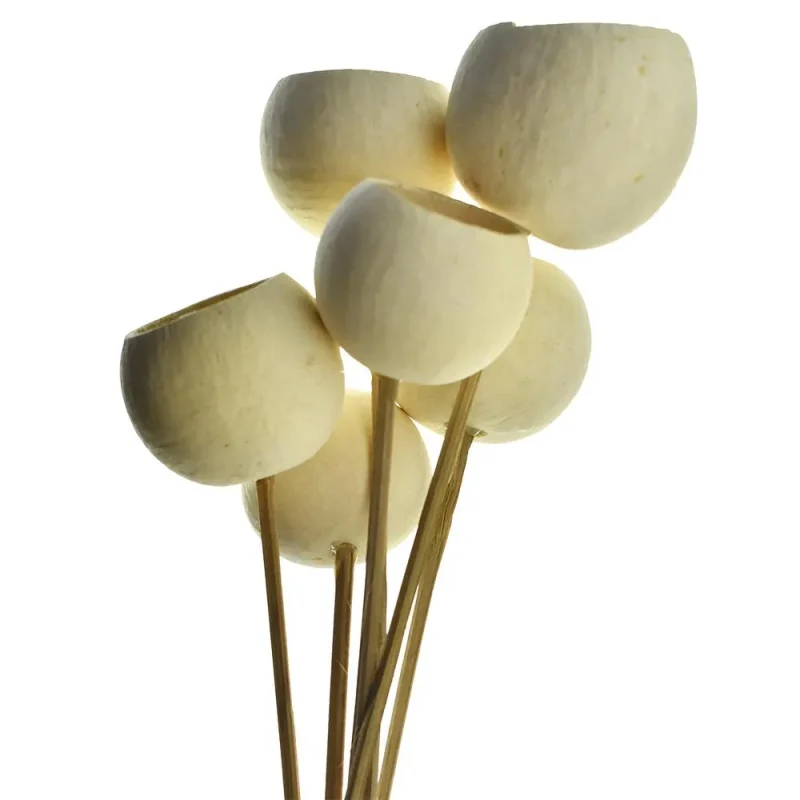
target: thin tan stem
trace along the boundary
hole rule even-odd
[[[469,430],[463,436],[455,469],[449,482],[433,548],[434,554],[422,573],[417,592],[413,614],[397,689],[380,777],[378,797],[382,800],[389,800],[394,779],[404,727],[408,711],[412,687],[435,584],[460,492],[470,447],[476,435],[475,431]]]
[[[325,800],[341,800],[343,793],[347,691],[354,567],[356,562],[356,548],[349,544],[341,544],[335,550],[335,591],[328,726]]]
[[[442,447],[421,514],[417,531],[401,585],[391,623],[375,677],[369,692],[369,700],[363,720],[356,737],[351,758],[348,788],[344,800],[361,799],[364,795],[374,750],[379,742],[381,719],[386,706],[419,581],[430,552],[449,480],[453,472],[466,428],[470,408],[478,387],[479,373],[462,382],[447,428]]]
[[[296,741],[289,674],[288,651],[280,563],[279,544],[274,515],[274,482],[272,478],[263,478],[256,483],[267,597],[274,680],[285,800],[299,800],[300,796]]]
[[[364,595],[354,718],[354,732],[358,729],[366,709],[369,688],[374,678],[385,634],[387,606],[386,562],[387,556],[387,519],[395,407],[399,381],[381,376],[373,376],[373,389],[372,393],[373,421],[370,479],[370,495]],[[370,747],[367,755],[374,768],[366,774],[371,790],[366,800],[373,800],[377,793],[379,742],[377,737]]]

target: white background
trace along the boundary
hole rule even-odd
[[[700,110],[696,146],[680,185],[652,222],[623,240],[595,251],[565,252],[532,241],[532,250],[570,272],[584,294],[592,319],[594,347],[589,374],[577,400],[555,424],[529,441],[502,447],[476,447],[432,610],[393,797],[564,800],[796,800],[800,795],[800,516],[798,512],[798,206],[796,29],[775,3],[758,2],[747,12],[703,2],[493,2],[474,7],[412,0],[397,3],[139,2],[7,2],[0,11],[0,361],[2,372],[0,544],[0,796],[7,799],[278,798],[281,788],[261,556],[235,488],[212,490],[177,478],[147,454],[126,419],[118,384],[119,349],[128,330],[196,300],[283,270],[310,287],[315,240],[282,214],[263,181],[257,145],[261,112],[274,83],[286,73],[333,67],[368,67],[419,74],[449,84],[464,49],[479,29],[494,22],[617,21],[669,27],[685,35],[696,61]],[[304,797],[323,795],[332,573],[283,565]],[[391,586],[397,589],[408,547],[391,557]]]

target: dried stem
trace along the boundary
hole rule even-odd
[[[341,800],[343,792],[347,691],[354,567],[356,562],[356,548],[349,543],[337,546],[335,553],[335,590],[328,725],[325,800]]]
[[[461,385],[422,511],[417,531],[404,575],[391,623],[375,677],[370,688],[366,712],[356,734],[351,759],[348,788],[344,800],[362,799],[366,788],[374,753],[379,743],[381,719],[386,706],[418,585],[424,566],[429,558],[448,483],[453,472],[466,428],[470,408],[476,392],[480,375],[476,374],[464,380]]]
[[[256,484],[267,597],[274,680],[285,800],[299,800],[300,794],[296,743],[289,674],[288,651],[280,563],[279,544],[274,515],[274,481],[272,477],[259,480]]]
[[[422,574],[417,592],[413,614],[397,689],[380,777],[378,796],[381,800],[389,800],[394,779],[404,727],[408,711],[412,687],[435,584],[460,492],[470,448],[477,432],[468,429],[463,437],[455,469],[449,482],[433,548],[434,554]]]
[[[369,688],[373,681],[385,637],[387,606],[386,565],[387,551],[387,519],[395,407],[399,381],[375,375],[372,388],[373,427],[370,478],[370,493],[365,582],[354,719],[354,733],[362,722],[366,708]],[[371,788],[368,800],[376,797],[379,762],[379,736],[370,746],[367,756],[373,768],[364,774]]]

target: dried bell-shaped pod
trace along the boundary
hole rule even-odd
[[[463,56],[452,88],[446,121],[447,141],[456,174],[466,190],[481,204],[519,223],[538,238],[565,248],[592,248],[620,238],[648,220],[668,198],[686,165],[694,141],[697,113],[695,74],[689,50],[682,37],[668,30],[615,24],[564,24],[521,27],[506,22],[481,31]]]
[[[544,261],[534,260],[535,286],[525,318],[516,336],[501,356],[483,371],[469,415],[468,426],[479,433],[477,441],[486,443],[507,442],[530,436],[551,423],[564,411],[578,392],[587,371],[591,346],[591,334],[588,313],[581,295],[573,281],[560,269]],[[458,384],[430,386],[400,383],[399,404],[419,423],[438,432],[444,432],[458,391]]]
[[[261,125],[261,158],[266,179],[280,205],[294,220],[317,236],[343,197],[362,180],[369,178],[384,179],[449,194],[456,183],[446,148],[444,126],[448,92],[442,85],[416,76],[368,70],[346,69],[295,74],[284,78],[275,86],[266,106]]]
[[[239,484],[280,473],[312,457],[326,442],[339,418],[344,398],[344,379],[340,350],[320,320],[313,298],[291,278],[283,274],[205,300],[134,331],[125,338],[121,359],[121,382],[126,407],[134,427],[147,448],[170,469],[196,482],[214,485]]]

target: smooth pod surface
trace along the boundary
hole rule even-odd
[[[253,481],[291,468],[313,456],[329,437],[340,414],[345,393],[341,352],[322,324],[312,297],[288,275],[281,275],[211,298],[132,332],[124,341],[121,359],[121,384],[126,407],[135,429],[149,450],[171,470],[201,484],[226,485]]]
[[[476,207],[430,191],[406,188],[387,182],[369,180],[350,192],[330,219],[317,248],[315,279],[317,300],[322,318],[336,340],[354,357],[374,373],[401,380],[432,384],[461,380],[491,363],[511,341],[525,314],[532,285],[527,233],[508,220]]]
[[[566,24],[519,27],[507,22],[481,31],[463,56],[452,88],[446,122],[447,142],[456,173],[464,188],[481,204],[518,222],[538,238],[565,248],[580,249],[599,246],[620,238],[648,220],[669,197],[688,160],[695,136],[697,103],[694,69],[688,48],[680,36],[668,30],[615,24]]]
[[[262,164],[267,181],[274,195],[286,212],[308,231],[318,235],[342,198],[361,181],[372,177],[430,189],[449,195],[456,183],[445,144],[444,122],[448,97],[447,89],[440,84],[410,75],[366,70],[331,70],[291,75],[281,80],[272,92],[263,115],[260,140]]]
[[[276,475],[274,487],[276,521],[282,555],[293,561],[311,566],[333,566],[335,545],[347,543],[355,545],[360,562],[365,558],[369,505],[369,464],[372,418],[370,393],[347,390],[341,416],[330,438],[315,456],[298,467]],[[400,408],[395,408],[387,532],[389,548],[401,543],[415,527],[423,505],[431,474],[430,462],[424,443],[414,423]],[[256,531],[260,530],[255,483],[243,486],[244,503],[249,518]]]
[[[577,393],[587,371],[591,347],[591,334],[588,313],[581,295],[573,281],[560,269],[544,261],[534,260],[535,284],[525,318],[513,341],[500,357],[483,371],[467,424],[483,434],[475,441],[490,443],[507,442],[527,437],[547,426],[563,412]],[[457,395],[458,385],[428,386],[400,383],[399,404],[419,423],[438,432],[444,431]]]

